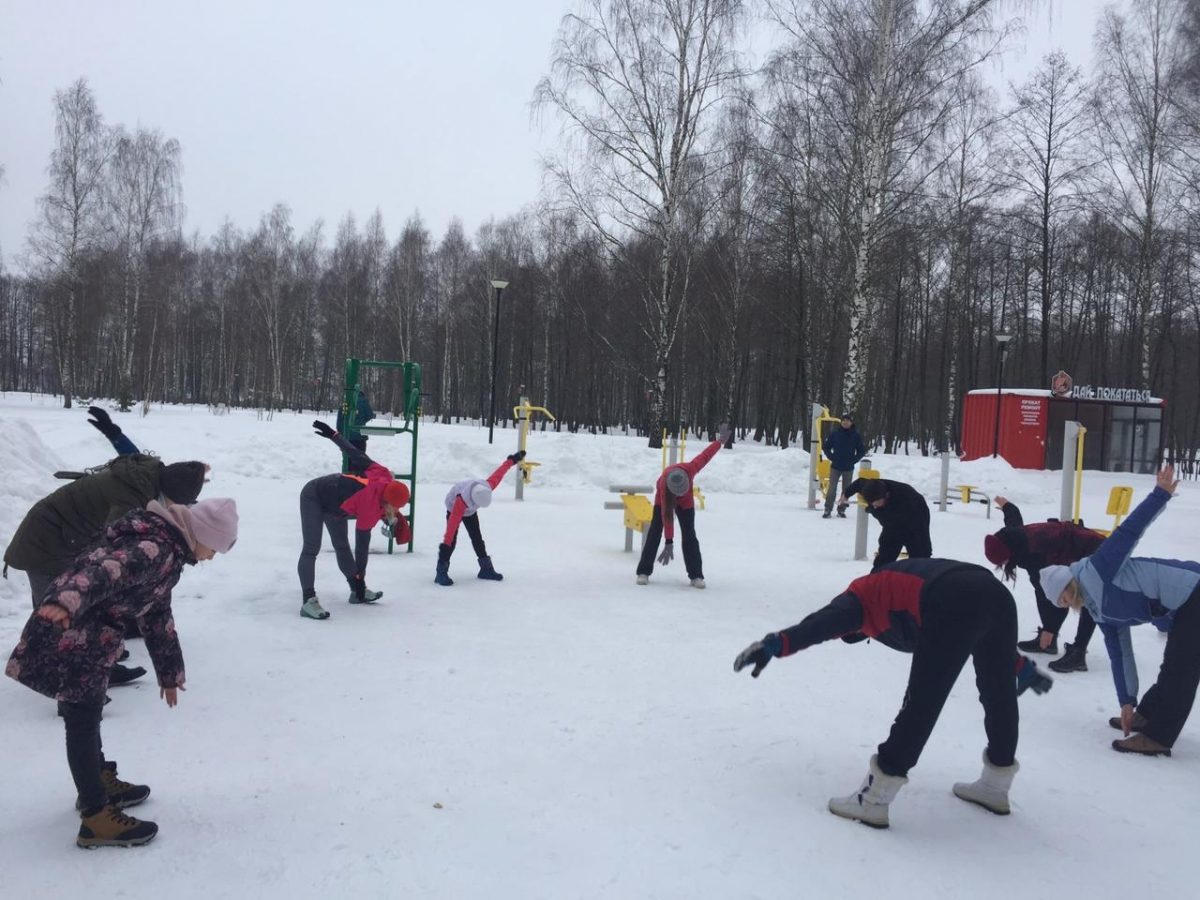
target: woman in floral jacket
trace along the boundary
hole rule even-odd
[[[100,735],[101,714],[111,669],[122,650],[125,618],[136,617],[158,678],[161,697],[173,708],[185,681],[184,662],[171,611],[171,593],[184,567],[231,549],[237,537],[237,510],[233,499],[204,500],[190,507],[150,502],[145,509],[133,510],[109,526],[102,544],[76,558],[75,563],[54,581],[28,621],[6,667],[6,675],[57,701],[65,724],[68,763],[78,792],[77,807],[83,817],[76,842],[80,847],[140,845],[151,841],[157,832],[156,824],[126,816],[120,810],[144,801],[150,788],[118,780],[115,762],[104,760]]]

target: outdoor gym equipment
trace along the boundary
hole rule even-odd
[[[1064,443],[1062,469],[1062,485],[1059,520],[1082,523],[1081,510],[1084,450],[1087,429],[1078,422],[1068,420],[1064,426]],[[1123,517],[1128,514],[1132,502],[1133,488],[1129,486],[1113,486],[1110,491],[1105,514],[1114,516],[1113,531],[1118,527]],[[1106,535],[1111,534],[1111,530],[1095,528],[1094,530]]]
[[[544,414],[551,421],[556,421],[555,417],[544,407],[530,405],[529,398],[522,395],[519,399],[519,405],[513,408],[513,416],[518,422],[518,441],[517,452],[526,451],[527,439],[532,415],[537,412]],[[540,463],[527,459],[523,459],[517,465],[521,472],[516,480],[515,491],[515,500],[523,501],[523,489],[525,484],[531,482],[534,467],[540,466]]]
[[[418,429],[421,412],[421,369],[418,363],[378,361],[347,358],[345,366],[345,387],[342,407],[343,431],[348,439],[359,435],[374,436],[391,436],[407,433],[412,435],[409,473],[393,472],[393,478],[408,482],[410,491],[409,513],[406,517],[409,524],[408,552],[413,552],[413,540],[415,525],[416,484]],[[398,369],[403,373],[403,407],[399,426],[359,425],[357,421],[359,381],[361,369],[367,368]],[[393,553],[394,538],[389,530],[387,552]],[[347,460],[343,454],[343,472],[347,467]]]
[[[650,498],[644,495],[653,491],[653,487],[638,485],[610,485],[608,491],[621,494],[621,501],[605,501],[604,509],[620,509],[624,511],[623,520],[625,531],[624,552],[632,552],[634,530],[640,533],[644,544],[646,531],[653,515],[653,506]]]
[[[815,402],[812,406],[812,415],[810,433],[810,468],[808,490],[808,509],[815,509],[818,504],[817,494],[819,490],[822,495],[827,492],[830,474],[830,461],[823,456],[822,423],[826,422],[837,423],[841,420],[831,415],[827,407]]]
[[[867,560],[868,521],[867,504],[860,492],[856,497],[856,507],[855,560]],[[860,466],[857,478],[876,479],[880,478],[880,472],[871,468],[871,460],[865,456],[860,462]]]

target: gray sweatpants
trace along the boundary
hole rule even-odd
[[[825,511],[831,512],[835,504],[836,499],[846,490],[854,479],[853,470],[839,470],[831,468],[826,496]],[[838,488],[839,480],[843,482],[841,489]]]

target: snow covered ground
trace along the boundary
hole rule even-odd
[[[318,563],[318,592],[334,616],[323,623],[299,618],[297,497],[306,479],[337,469],[337,453],[310,430],[313,414],[211,414],[204,408],[154,408],[148,417],[113,413],[134,441],[171,461],[198,457],[214,465],[205,495],[237,498],[242,537],[231,554],[186,570],[173,603],[188,665],[188,689],[174,711],[160,701],[150,679],[114,690],[104,721],[105,747],[126,778],[151,784],[154,795],[134,813],[158,821],[161,835],[146,849],[75,850],[74,797],[52,702],[0,678],[0,770],[7,774],[0,834],[0,894],[7,898],[53,897],[87,884],[89,896],[199,898],[464,898],[1041,897],[1197,896],[1190,856],[1200,809],[1200,714],[1188,723],[1171,759],[1128,758],[1109,750],[1116,704],[1102,640],[1093,640],[1087,673],[1059,676],[1050,694],[1021,698],[1022,729],[1013,816],[1001,819],[952,797],[951,783],[976,777],[985,736],[968,666],[883,833],[829,815],[826,800],[856,789],[901,700],[910,658],[879,645],[833,642],[773,663],[758,681],[732,672],[733,657],[748,643],[825,603],[868,567],[852,560],[854,521],[825,520],[805,507],[806,455],[743,443],[718,455],[698,479],[708,503],[697,519],[708,589],[690,589],[679,559],[638,588],[617,511],[602,509],[611,483],[653,483],[660,457],[638,438],[536,433],[529,457],[542,463],[523,503],[514,501],[511,477],[480,521],[503,583],[479,582],[465,534],[452,564],[453,588],[432,584],[445,489],[456,479],[485,475],[515,447],[515,432],[501,429],[492,448],[482,428],[421,424],[415,554],[373,555],[367,583],[386,594],[376,606],[351,608],[328,546]],[[97,464],[110,455],[106,441],[55,397],[0,396],[0,547],[34,501],[58,486],[53,471]],[[1012,498],[1032,522],[1058,514],[1058,473],[1019,471],[989,459],[952,466],[951,483],[968,482]],[[1200,489],[1187,482],[1138,549],[1146,555],[1197,558]],[[935,554],[982,562],[982,537],[1002,523],[978,504],[932,515]],[[30,609],[23,573],[0,582],[0,651],[7,656]],[[1100,527],[1109,486],[1132,483],[1140,500],[1153,478],[1087,472],[1083,517]],[[875,456],[881,474],[937,492],[938,462],[921,457]],[[1156,675],[1163,642],[1151,628],[1134,630],[1144,685]],[[401,469],[408,439],[372,438],[372,455]],[[1033,593],[1023,577],[1016,591],[1023,635],[1036,627]],[[132,642],[132,663],[150,666],[141,642]]]

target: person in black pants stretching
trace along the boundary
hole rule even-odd
[[[1033,586],[1042,625],[1033,639],[1018,642],[1017,647],[1024,652],[1057,654],[1057,637],[1069,611],[1048,600],[1041,583],[1040,571],[1048,565],[1067,565],[1089,557],[1105,541],[1102,534],[1074,523],[1057,521],[1025,525],[1017,505],[998,495],[993,502],[1003,511],[1005,527],[984,539],[985,556],[995,566],[1002,567],[1005,580],[1015,582],[1017,567],[1025,570]],[[1060,673],[1087,671],[1086,651],[1097,624],[1085,608],[1081,613],[1074,643],[1066,643],[1063,657],[1048,663],[1051,669]]]
[[[734,662],[735,673],[750,665],[756,678],[772,658],[792,655],[815,644],[839,637],[850,644],[870,637],[913,656],[904,702],[887,738],[870,759],[867,779],[856,793],[828,801],[831,813],[879,828],[889,827],[888,809],[921,754],[951,690],[968,658],[973,660],[987,740],[980,780],[954,785],[955,795],[1002,815],[1010,812],[1008,792],[1018,767],[1015,755],[1018,739],[1018,694],[1028,686],[1043,694],[1050,680],[1038,675],[1034,663],[1019,656],[1014,680],[1014,650],[1017,622],[1015,601],[1006,587],[981,566],[945,559],[911,559],[888,564],[850,583],[844,592],[793,627],[764,636],[741,652]]]
[[[930,532],[930,512],[924,497],[911,486],[902,482],[880,479],[858,478],[845,489],[839,504],[848,503],[848,498],[860,493],[867,505],[867,511],[878,520],[881,526],[877,552],[873,564],[877,567],[897,560],[902,549],[907,550],[909,558],[928,558],[932,556]]]

